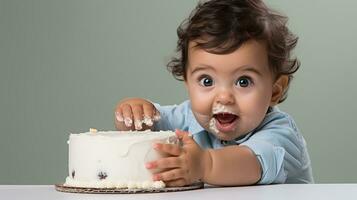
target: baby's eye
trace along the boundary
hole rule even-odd
[[[252,81],[250,77],[242,77],[238,79],[236,83],[237,86],[243,87],[247,87],[252,84]]]
[[[200,85],[207,87],[209,87],[213,85],[213,81],[211,77],[207,76],[205,76],[199,79]]]

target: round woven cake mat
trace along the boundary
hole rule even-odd
[[[188,186],[178,187],[155,188],[145,189],[138,189],[118,188],[91,188],[79,187],[65,186],[62,184],[56,184],[55,187],[56,190],[61,192],[76,193],[82,193],[103,194],[125,194],[146,193],[152,193],[167,192],[171,192],[184,191],[191,190],[200,189],[204,187],[203,183],[199,182]]]

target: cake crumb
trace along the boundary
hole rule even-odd
[[[90,128],[89,131],[89,132],[93,133],[97,133],[98,131],[98,130],[94,128]]]

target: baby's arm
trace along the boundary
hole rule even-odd
[[[216,185],[226,186],[247,185],[251,185],[256,183],[260,180],[261,174],[261,169],[260,164],[258,160],[254,154],[248,147],[242,146],[229,146],[219,149],[213,149],[207,150],[209,153],[209,157],[206,162],[205,169],[205,173],[202,179],[205,183]]]
[[[183,141],[183,146],[168,144],[158,144],[154,147],[157,151],[171,155],[167,158],[162,158],[158,160],[147,163],[146,167],[149,169],[160,169],[164,171],[153,175],[155,181],[160,180],[164,181],[169,186],[180,186],[192,184],[194,182],[200,180],[206,183],[215,185],[226,186],[249,185],[257,183],[260,179],[261,175],[261,171],[260,164],[253,152],[247,147],[233,146],[225,147],[221,149],[202,150],[199,146],[191,137],[189,137],[187,132],[180,131],[176,131],[177,136]]]

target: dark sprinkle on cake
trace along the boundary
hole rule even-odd
[[[104,172],[100,172],[99,171],[98,176],[100,180],[106,179],[108,175]]]
[[[75,169],[74,171],[73,169],[71,174],[73,179],[74,179],[75,175]]]

